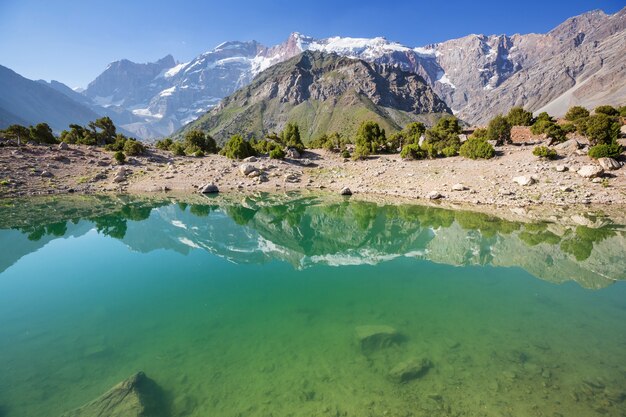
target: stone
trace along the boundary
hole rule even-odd
[[[210,194],[219,193],[219,189],[218,188],[215,184],[211,183],[209,183],[200,187],[199,192],[203,194]]]
[[[345,195],[347,196],[352,195],[352,192],[350,188],[348,187],[344,187],[340,192],[341,195]]]
[[[50,172],[48,171],[44,171],[41,173],[41,177],[44,177],[49,178],[53,176],[54,175]]]
[[[455,191],[463,191],[468,190],[468,187],[465,186],[461,183],[457,183],[452,186],[452,190]]]
[[[575,139],[570,139],[562,143],[555,145],[554,148],[555,149],[561,153],[570,154],[574,153],[581,148],[582,148],[582,145]]]
[[[115,386],[100,397],[72,411],[62,414],[61,417],[139,417],[162,415],[162,410],[167,409],[163,401],[164,396],[162,390],[155,382],[150,379],[142,372],[138,372]]]
[[[605,157],[603,158],[599,158],[597,161],[604,170],[616,170],[620,168],[621,168],[621,163],[612,158]]]
[[[435,200],[443,198],[443,195],[440,193],[436,191],[431,191],[427,196],[427,198],[431,200]]]
[[[303,159],[298,163],[303,166],[310,166],[314,165],[314,162],[307,158]]]
[[[239,169],[240,173],[245,176],[249,176],[252,172],[258,171],[258,169],[253,165],[249,163],[245,163],[241,165],[240,164]]]
[[[578,170],[578,173],[581,177],[586,178],[594,178],[600,176],[604,173],[604,170],[600,167],[596,165],[585,165]]]
[[[356,327],[356,334],[357,342],[362,352],[366,354],[372,353],[378,350],[400,343],[401,339],[401,335],[393,327],[385,325],[366,325]]]
[[[596,177],[591,180],[593,184],[594,183],[602,183],[602,178],[598,177]]]
[[[67,143],[63,142],[62,142],[58,145],[58,149],[61,150],[67,150],[69,149],[69,145]]]
[[[535,183],[535,178],[523,176],[513,177],[512,181],[522,186],[527,186],[531,185]]]
[[[290,174],[286,174],[284,178],[285,182],[293,183],[297,183],[300,182],[300,178],[297,174],[291,173]]]
[[[244,158],[243,161],[244,162],[248,163],[257,162],[257,158],[254,156],[249,156],[251,157]]]
[[[290,148],[286,151],[285,155],[287,158],[294,159],[299,159],[301,156],[299,152],[295,149],[294,148]]]
[[[568,167],[564,165],[557,165],[555,168],[556,171],[559,172],[563,172],[568,171]]]
[[[406,383],[413,380],[418,379],[423,377],[433,365],[431,361],[427,359],[417,359],[413,358],[400,363],[399,363],[389,371],[389,376],[391,380],[397,383]]]

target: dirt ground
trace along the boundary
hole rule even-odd
[[[192,193],[208,183],[216,184],[220,192],[255,191],[325,190],[338,193],[346,186],[355,194],[377,195],[472,204],[516,207],[587,204],[614,205],[626,204],[626,168],[607,170],[597,179],[584,178],[577,173],[582,166],[599,164],[587,156],[585,148],[577,149],[568,142],[558,150],[559,159],[553,161],[541,160],[531,154],[535,144],[515,144],[497,148],[497,156],[490,160],[471,160],[460,157],[414,161],[403,161],[399,155],[377,155],[362,161],[345,160],[337,154],[323,150],[309,150],[299,159],[271,160],[263,156],[250,163],[252,174],[243,175],[240,169],[245,162],[231,160],[219,155],[200,157],[177,157],[149,146],[147,155],[129,158],[125,165],[116,165],[111,153],[95,147],[71,145],[66,150],[58,146],[27,145],[20,147],[0,147],[0,198],[46,194],[117,192],[128,193],[173,192]],[[523,185],[513,181],[518,176],[533,184]]]

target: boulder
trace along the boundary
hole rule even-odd
[[[69,145],[67,143],[63,142],[62,142],[58,145],[58,149],[61,150],[67,150],[69,149]]]
[[[582,148],[582,144],[581,144],[575,139],[570,139],[566,141],[556,145],[554,147],[557,151],[561,151],[558,153],[570,154],[574,153],[581,148]]]
[[[395,365],[389,372],[389,376],[391,380],[397,383],[405,383],[423,377],[433,365],[431,361],[427,359],[417,359],[413,358]]]
[[[53,176],[54,175],[50,172],[45,170],[41,173],[41,177],[49,178]]]
[[[285,155],[287,158],[294,159],[299,159],[301,156],[299,152],[295,149],[294,148],[290,148],[286,151]]]
[[[210,194],[219,193],[219,189],[218,188],[215,184],[211,183],[209,183],[200,187],[199,192],[203,194]]]
[[[531,185],[535,183],[535,179],[531,177],[523,176],[513,177],[512,181],[522,186],[527,186]]]
[[[612,158],[604,157],[605,158],[600,158],[597,160],[601,167],[605,170],[616,170],[620,168],[621,168],[621,163]]]
[[[254,172],[259,170],[253,165],[249,163],[245,163],[239,166],[239,170],[242,175],[247,176]]]
[[[427,196],[428,199],[435,200],[443,198],[443,195],[437,191],[431,191]]]
[[[452,186],[452,190],[455,191],[463,191],[468,190],[468,187],[467,187],[461,183],[457,183]]]
[[[138,372],[129,378],[123,381],[95,400],[86,404],[79,408],[61,415],[61,417],[131,417],[163,416],[167,407],[163,402],[164,395],[161,389],[155,382],[151,380],[142,372]]]
[[[600,176],[604,173],[604,171],[600,166],[594,165],[585,165],[578,170],[578,173],[581,177],[586,178],[594,178]]]
[[[257,162],[257,158],[255,156],[252,156],[248,157],[244,159],[243,158],[243,162],[249,163],[256,162]]]
[[[394,327],[383,325],[366,325],[356,327],[356,334],[357,342],[362,352],[366,354],[372,353],[378,350],[397,344],[401,341],[401,336]]]
[[[352,195],[352,191],[348,187],[344,187],[340,192],[341,195],[345,195],[347,196]]]

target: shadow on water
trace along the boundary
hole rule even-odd
[[[147,377],[142,380],[140,385],[137,388],[144,402],[146,416],[159,417],[172,417],[172,396],[167,392],[153,380]]]

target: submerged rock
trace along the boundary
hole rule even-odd
[[[363,353],[371,353],[377,350],[391,346],[400,342],[402,336],[392,327],[384,325],[367,325],[365,326],[358,326],[356,329],[356,333],[357,341]]]
[[[86,404],[79,408],[64,414],[60,417],[166,417],[168,413],[163,394],[160,388],[142,372],[138,372],[112,388],[100,397]]]
[[[433,365],[431,361],[427,359],[417,359],[413,358],[398,364],[391,369],[388,376],[395,382],[399,383],[403,383],[423,377]]]

